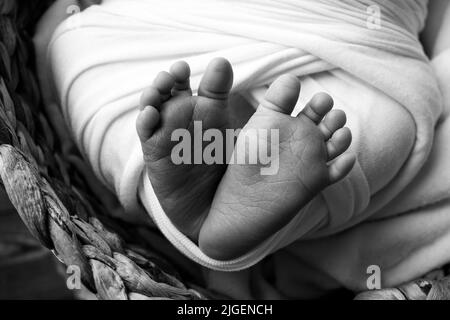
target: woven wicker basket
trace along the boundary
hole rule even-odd
[[[0,0],[0,175],[9,198],[31,233],[67,266],[78,266],[83,284],[100,299],[191,299],[224,298],[204,289],[200,267],[189,261],[176,250],[156,231],[142,224],[136,225],[119,220],[121,210],[114,196],[105,192],[104,188],[92,178],[76,151],[68,152],[61,144],[45,112],[40,97],[39,89],[34,73],[34,52],[31,37],[36,22],[53,0],[28,1],[24,0]],[[450,294],[450,280],[445,278],[438,280],[419,280],[406,285],[401,288],[367,292],[359,295],[359,299],[427,299],[448,298]]]

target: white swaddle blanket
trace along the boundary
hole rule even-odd
[[[152,0],[104,0],[102,6],[95,6],[65,21],[57,30],[49,48],[49,57],[64,115],[80,148],[102,181],[117,193],[122,204],[129,210],[139,210],[141,202],[168,239],[188,257],[209,268],[226,271],[239,270],[251,266],[272,252],[304,236],[310,236],[326,222],[329,232],[336,232],[368,217],[390,202],[417,174],[430,152],[435,124],[441,113],[441,97],[436,80],[417,38],[426,16],[426,1],[310,0],[259,0],[243,1],[221,0],[160,1]],[[140,94],[158,72],[167,69],[174,61],[185,60],[190,64],[192,72],[192,87],[196,88],[209,60],[218,56],[226,57],[232,63],[235,73],[234,91],[241,92],[256,104],[266,88],[276,77],[289,72],[311,83],[301,95],[306,99],[312,95],[314,87],[312,76],[322,73],[334,79],[339,79],[348,84],[340,99],[345,104],[345,95],[373,107],[373,96],[385,96],[395,101],[411,114],[416,126],[416,141],[409,157],[401,169],[379,193],[372,194],[366,177],[358,164],[347,179],[329,188],[313,201],[288,225],[253,251],[233,261],[216,261],[204,255],[195,244],[174,228],[162,210],[145,173],[139,140],[135,131],[135,122]],[[357,129],[365,125],[361,120],[371,114],[362,106],[357,110],[349,110],[356,114],[351,128],[357,131],[354,142],[363,144],[365,131]],[[377,3],[382,12],[381,28],[369,29],[367,7]],[[371,94],[362,92],[359,97],[358,85],[364,86]],[[373,125],[384,127],[381,121]]]

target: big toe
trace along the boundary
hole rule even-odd
[[[291,114],[297,102],[299,96],[300,90],[300,84],[299,80],[295,76],[288,74],[281,76],[275,80],[266,92],[264,100],[261,104],[262,107],[275,111],[286,114]]]
[[[209,98],[219,100],[224,100],[228,99],[229,93],[231,89],[233,81],[233,72],[232,67],[228,60],[221,58],[214,58],[209,64],[199,86],[198,95]]]

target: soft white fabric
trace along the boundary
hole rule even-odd
[[[65,117],[79,146],[99,177],[118,194],[121,202],[129,211],[140,210],[140,200],[160,229],[173,244],[193,260],[212,269],[232,271],[249,267],[270,253],[300,238],[335,233],[369,217],[390,202],[416,175],[429,155],[433,139],[434,127],[441,113],[441,96],[433,72],[416,37],[426,18],[426,0],[403,1],[263,0],[244,1],[218,0],[165,1],[147,0],[105,0],[101,6],[95,6],[68,20],[57,29],[49,49],[49,56]],[[233,261],[215,261],[201,253],[198,247],[176,229],[164,214],[143,170],[142,154],[134,126],[140,94],[158,72],[167,69],[174,61],[184,59],[191,65],[193,89],[197,87],[208,61],[217,55],[230,59],[235,71],[234,90],[242,92],[252,101],[258,102],[267,86],[279,75],[289,72],[301,77],[304,85],[302,96],[306,101],[318,88],[328,90],[341,103],[349,118],[349,125],[355,135],[353,145],[364,150],[366,138],[372,130],[385,131],[387,140],[391,131],[382,121],[371,123],[371,114],[388,103],[408,111],[416,127],[416,141],[408,158],[395,177],[386,177],[387,182],[383,189],[375,194],[370,190],[367,178],[358,163],[347,179],[327,189],[298,214],[288,225],[253,251]],[[367,7],[377,2],[382,11],[381,29],[369,29]]]

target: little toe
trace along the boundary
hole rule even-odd
[[[158,123],[159,123],[160,115],[158,111],[155,107],[151,106],[146,106],[139,114],[136,121],[136,127],[139,138],[143,142],[147,141],[152,135]]]
[[[142,95],[140,104],[142,109],[147,106],[153,106],[158,109],[166,100],[170,98],[172,89],[175,83],[175,80],[173,76],[167,72],[163,71],[158,74],[150,87],[145,90]]]
[[[188,96],[192,95],[192,91],[190,85],[190,68],[188,64],[184,61],[178,61],[171,66],[170,73],[175,78],[175,83],[172,90],[172,95],[175,96],[183,95]]]
[[[267,91],[264,99],[261,103],[261,106],[266,109],[268,109],[285,114],[291,114],[297,102],[299,96],[300,90],[300,83],[298,79],[293,75],[287,74],[281,76],[274,81]]]
[[[331,110],[319,124],[318,126],[323,135],[324,135],[325,141],[331,138],[331,137],[337,130],[341,128],[345,125],[347,120],[345,112],[341,110]]]
[[[331,183],[334,183],[344,178],[350,172],[354,165],[356,160],[356,158],[355,154],[351,153],[345,153],[340,156],[334,161],[331,164],[328,169],[329,173],[329,178]]]
[[[219,100],[227,100],[232,86],[233,80],[233,72],[232,67],[228,60],[221,58],[216,58],[210,62],[200,83],[198,91],[198,95],[209,98]]]
[[[316,93],[313,97],[299,114],[308,117],[312,121],[317,124],[319,124],[327,113],[331,110],[334,104],[333,100],[329,94],[323,93]]]
[[[352,137],[350,129],[346,127],[337,130],[326,143],[327,150],[328,154],[328,162],[334,159],[345,152],[349,147],[352,141]]]

